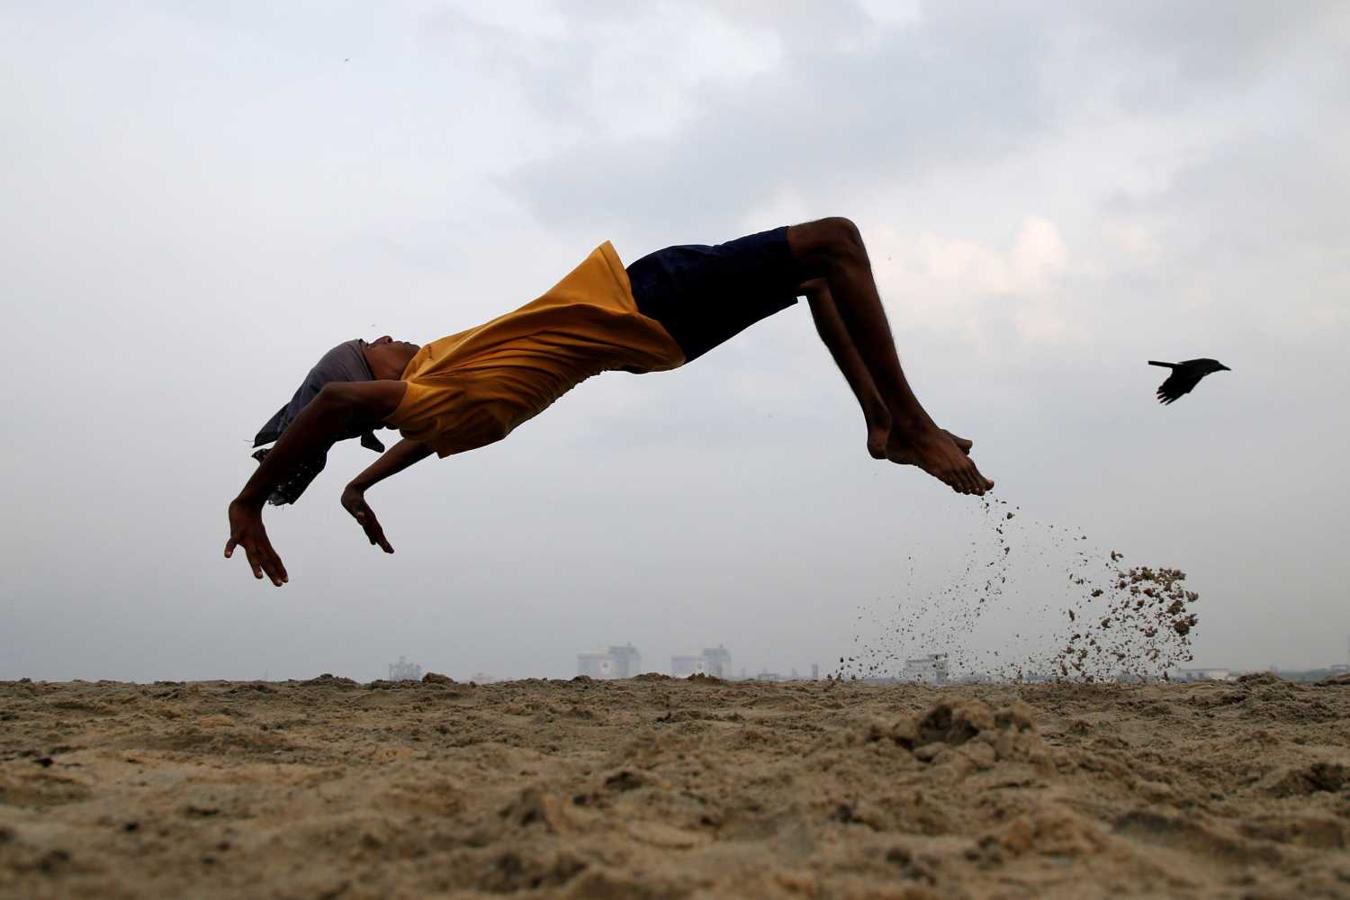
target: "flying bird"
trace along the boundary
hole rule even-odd
[[[1156,394],[1160,402],[1166,406],[1191,391],[1205,375],[1220,371],[1231,371],[1228,367],[1214,359],[1199,358],[1175,363],[1155,361],[1150,360],[1147,364],[1171,369],[1172,373],[1159,387]]]

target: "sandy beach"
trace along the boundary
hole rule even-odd
[[[0,895],[7,897],[249,896],[298,898],[459,896],[640,897],[1069,897],[1118,896],[1345,897],[1350,888],[1350,684],[1295,685],[1262,674],[1240,682],[1190,685],[1045,685],[938,688],[835,682],[784,683],[680,681],[654,675],[619,682],[533,680],[476,686],[441,682],[361,685],[335,676],[285,683],[0,683]]]

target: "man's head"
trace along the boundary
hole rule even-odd
[[[294,395],[263,427],[254,440],[254,447],[258,448],[278,440],[291,423],[328,383],[379,380],[398,380],[410,361],[420,348],[408,342],[396,341],[386,334],[372,342],[357,340],[345,342],[327,352],[310,371]],[[326,453],[297,465],[290,479],[278,487],[269,499],[275,505],[294,502],[326,464]],[[384,447],[368,425],[354,429],[346,437],[360,437],[363,447],[382,452]],[[269,448],[257,449],[252,456],[260,462],[268,454]]]
[[[365,358],[375,380],[398,380],[415,354],[421,349],[418,345],[404,341],[396,341],[387,334],[365,344],[363,349]]]

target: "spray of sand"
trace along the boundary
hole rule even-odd
[[[1191,638],[1199,618],[1193,609],[1199,594],[1185,588],[1186,574],[1178,568],[1130,565],[1121,552],[1097,546],[1080,530],[1037,521],[1006,501],[986,496],[981,505],[982,524],[966,552],[958,574],[935,589],[916,588],[913,556],[906,559],[906,582],[895,596],[877,608],[859,611],[851,654],[841,657],[834,675],[839,678],[883,678],[899,674],[906,658],[945,653],[952,676],[979,674],[1003,681],[1040,677],[1085,681],[1157,677],[1191,659]]]

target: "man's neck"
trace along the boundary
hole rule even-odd
[[[375,380],[400,380],[404,370],[411,359],[403,359],[395,354],[377,351],[372,354],[372,349],[368,344],[363,350],[363,355],[372,375]]]

